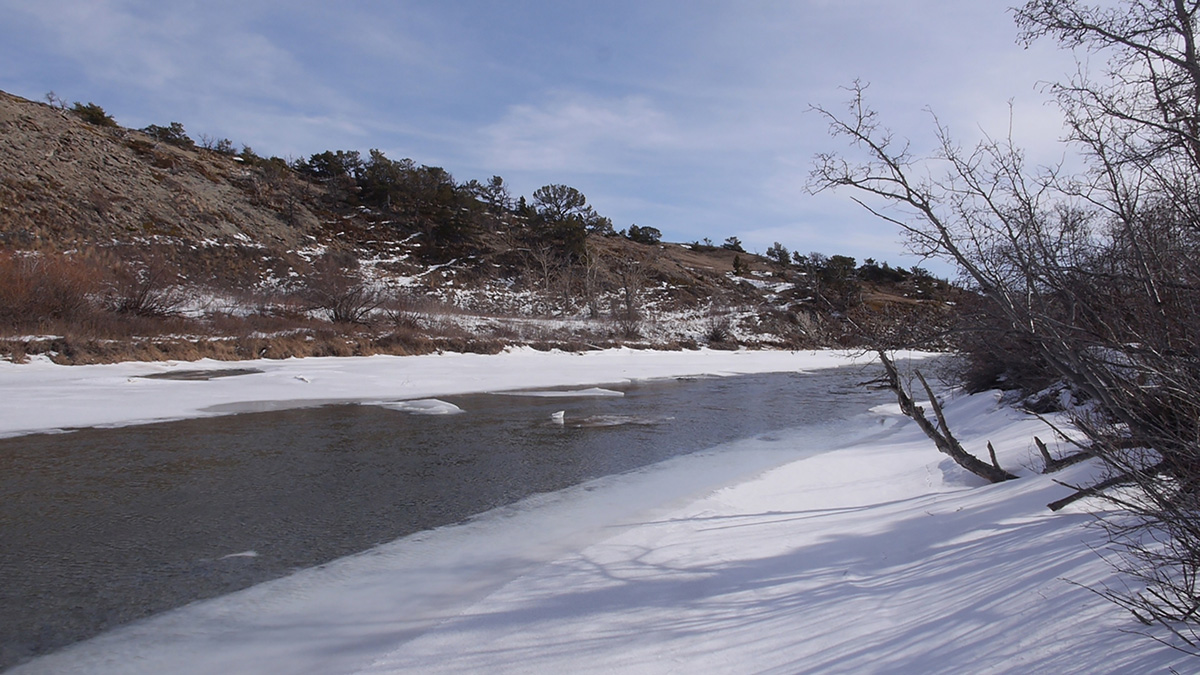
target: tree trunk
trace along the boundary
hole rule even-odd
[[[882,349],[878,353],[887,374],[887,385],[896,394],[901,410],[916,423],[921,430],[932,440],[940,451],[950,456],[958,465],[993,484],[1017,478],[997,465],[988,464],[967,452],[950,432],[940,406],[923,376],[918,371],[917,376],[928,394],[938,422],[937,427],[927,419],[923,407],[916,404],[901,384],[899,373],[894,363]]]

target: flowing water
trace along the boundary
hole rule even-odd
[[[890,399],[857,385],[873,375],[855,367],[810,373],[651,381],[613,387],[621,396],[595,391],[565,396],[492,394],[445,397],[464,412],[451,415],[413,414],[441,408],[410,404],[407,411],[378,405],[342,405],[225,416],[130,427],[0,439],[0,669],[148,615],[229,592],[522,499],[741,439],[812,425],[836,424]],[[727,461],[735,468],[739,458],[731,451]]]

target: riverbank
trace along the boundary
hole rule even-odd
[[[625,382],[660,378],[803,371],[873,362],[874,357],[860,352],[838,351],[701,350],[664,352],[624,348],[580,353],[517,348],[498,355],[447,353],[416,356],[326,357],[275,360],[130,362],[104,365],[60,366],[43,357],[21,365],[0,361],[0,437],[84,427],[117,426],[225,414],[321,405],[331,403],[409,400],[468,393]]]
[[[1187,672],[1196,660],[1133,632],[1147,629],[1084,587],[1120,582],[1090,547],[1104,545],[1082,503],[1053,514],[1044,505],[1069,491],[1053,481],[1082,482],[1093,469],[1080,464],[1052,477],[1042,476],[1031,436],[1052,437],[1042,422],[1001,407],[988,394],[951,400],[946,410],[955,432],[970,450],[992,441],[1003,465],[1022,480],[986,486],[942,457],[893,405],[880,406],[839,437],[854,440],[698,495],[647,501],[705,465],[701,456],[536,497],[461,524],[420,533],[314,569],[155,617],[17,668],[15,673],[112,672],[468,673],[473,672],[1072,673]],[[152,364],[131,364],[91,373],[36,364],[0,369],[0,385],[11,400],[23,398],[13,368],[47,374],[20,405],[31,417],[59,391],[64,415],[31,420],[24,429],[80,426],[88,404],[122,409],[105,413],[106,424],[123,424],[252,401],[316,401],[283,395],[315,382],[331,398],[426,397],[452,394],[454,385],[493,389],[501,381],[521,388],[597,384],[623,379],[810,368],[853,361],[839,354],[606,352],[588,356],[512,354],[477,362],[463,354],[383,367],[386,361],[253,363],[264,373],[203,380],[142,380]],[[801,445],[810,439],[783,435],[746,442]],[[6,409],[2,430],[19,432]]]

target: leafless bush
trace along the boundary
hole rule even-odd
[[[177,316],[188,299],[188,295],[176,282],[178,275],[174,268],[161,254],[152,253],[143,260],[124,262],[117,266],[105,292],[104,303],[109,310],[118,314],[142,317],[162,317]]]
[[[975,393],[991,389],[1014,390],[1037,392],[1051,386],[1062,378],[1039,354],[1037,347],[1027,336],[1012,330],[1010,321],[985,303],[970,302],[960,304],[953,333],[949,336],[962,358],[952,361],[956,379],[968,392]]]
[[[53,91],[49,91],[44,96],[47,103],[52,107],[62,111],[67,111],[69,106],[67,101],[59,96]]]
[[[649,275],[647,260],[640,257],[630,257],[617,262],[614,267],[614,271],[618,288],[618,294],[614,301],[612,310],[614,322],[623,337],[630,338],[641,337],[642,325],[644,318],[644,294]]]
[[[100,271],[90,263],[58,254],[34,254],[20,255],[6,251],[0,254],[0,324],[10,330],[39,330],[50,322],[80,322],[96,310],[91,296],[99,289],[101,276]]]
[[[393,291],[385,303],[385,307],[390,323],[398,327],[413,330],[418,329],[421,324],[423,302],[407,291]]]
[[[363,281],[354,271],[357,260],[340,260],[332,256],[325,256],[316,262],[314,273],[307,279],[302,295],[312,308],[326,312],[329,320],[335,323],[358,324],[366,323],[373,313],[384,305],[388,299],[386,291]]]
[[[733,341],[732,322],[728,315],[713,317],[710,319],[706,330],[706,338],[709,344],[725,344]]]
[[[28,355],[25,342],[20,340],[0,340],[0,355],[7,355],[11,362],[17,364],[25,363],[28,359]]]

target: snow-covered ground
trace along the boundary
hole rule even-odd
[[[1053,514],[1044,505],[1067,492],[1051,480],[1082,481],[1091,468],[1080,465],[1053,477],[1041,476],[1031,437],[1053,438],[1041,422],[1000,407],[992,394],[950,400],[947,412],[957,434],[971,450],[992,440],[1004,465],[1023,479],[989,487],[949,462],[892,406],[883,406],[835,440],[786,434],[741,442],[748,446],[805,448],[787,463],[754,471],[725,466],[720,454],[704,453],[517,503],[453,526],[413,535],[354,556],[128,626],[17,668],[15,673],[615,673],[1115,673],[1196,672],[1200,662],[1135,632],[1143,627],[1086,588],[1116,580],[1091,547],[1104,542],[1081,505]],[[97,424],[116,424],[335,400],[397,401],[473,391],[611,383],[637,378],[798,370],[844,364],[857,360],[839,353],[611,351],[581,355],[520,350],[499,356],[454,355],[258,362],[60,367],[48,363],[0,364],[0,432],[11,434]],[[179,369],[258,368],[261,373],[202,381],[148,380],[136,376]]]
[[[546,352],[521,347],[498,356],[454,353],[403,357],[383,355],[359,358],[334,357],[236,362],[207,360],[192,362],[145,362],[61,367],[40,356],[21,366],[0,360],[0,436],[80,427],[124,425],[217,414],[317,405],[334,402],[424,399],[455,394],[605,383],[694,375],[725,375],[794,371],[868,362],[870,357],[843,352],[726,351],[710,350],[664,352],[624,349],[580,353]],[[253,369],[263,372],[206,380],[149,379],[183,371]]]

